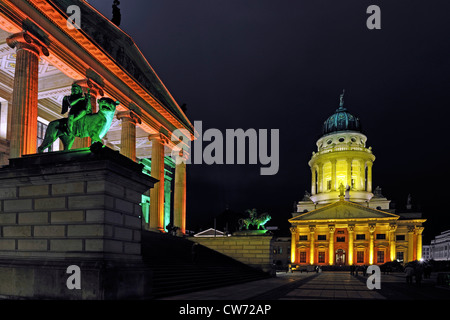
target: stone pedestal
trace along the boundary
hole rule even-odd
[[[142,173],[142,166],[108,148],[97,149],[93,152],[87,148],[71,151],[54,152],[24,156],[20,158],[10,159],[10,165],[0,170],[0,296],[12,298],[79,299],[121,299],[150,297],[151,273],[142,262],[141,251],[141,194],[153,186],[156,180]],[[67,289],[66,282],[69,276],[66,272],[69,265],[77,265],[81,271],[81,289]]]

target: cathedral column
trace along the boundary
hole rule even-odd
[[[367,169],[368,167],[367,174],[367,192],[372,192],[372,169],[373,163],[369,161],[368,163],[367,161]]]
[[[334,263],[334,258],[335,254],[334,249],[334,239],[335,225],[330,225],[328,226],[329,230],[329,265],[333,265]]]
[[[408,239],[407,261],[407,262],[414,261],[414,237],[415,227],[413,226],[408,226],[408,231],[407,235]]]
[[[148,136],[152,143],[151,172],[152,177],[159,180],[150,191],[150,202],[149,225],[149,230],[164,232],[165,223],[164,220],[164,146],[168,143],[168,139],[163,134],[159,133]]]
[[[353,265],[354,263],[354,231],[355,225],[348,225],[349,242],[348,251],[349,259],[348,257],[349,265]]]
[[[397,229],[397,225],[393,223],[394,224],[390,224],[389,229],[389,233],[390,251],[390,260],[393,261],[396,259],[396,235],[395,233]]]
[[[49,56],[48,50],[44,44],[26,31],[9,36],[6,41],[9,46],[16,49],[16,59],[14,80],[12,97],[11,120],[10,153],[10,158],[16,158],[28,154],[33,154],[37,152],[37,127],[38,105],[38,66],[41,55]]]
[[[179,227],[179,231],[183,234],[187,233],[186,232],[186,166],[187,154],[182,148],[179,155],[176,158],[175,176],[174,197],[174,226]]]
[[[422,233],[424,229],[424,227],[420,227],[422,226],[415,228],[417,237],[416,241],[416,259],[418,260],[422,259]]]
[[[296,259],[296,249],[297,251],[296,245],[298,237],[298,234],[295,227],[291,227],[290,229],[291,235],[291,260],[290,258],[291,263],[295,263]]]
[[[89,79],[82,79],[84,80],[79,80],[74,83],[78,85],[82,88],[84,94],[89,90],[92,113],[98,112],[97,107],[97,98],[104,95],[103,89],[98,85]],[[92,142],[90,137],[86,137],[82,138],[76,137],[71,149],[86,148],[91,146]]]
[[[320,193],[324,191],[323,188],[323,165],[324,164],[320,163],[318,165],[318,193]]]
[[[337,161],[336,159],[332,159],[331,162],[332,167],[331,182],[331,189],[332,191],[336,191],[336,165]]]
[[[374,233],[376,226],[375,224],[369,224],[370,239],[369,242],[369,263],[371,266],[374,262]]]
[[[120,153],[134,161],[136,161],[136,123],[141,123],[141,120],[133,111],[129,110],[128,111],[118,112],[117,115],[117,119],[121,120],[121,142]]]
[[[314,165],[311,169],[311,176],[312,174],[311,183],[311,194],[314,195],[316,194],[316,168]]]
[[[353,159],[351,158],[347,158],[347,184],[350,188],[351,190],[352,184],[352,176],[351,178],[352,172],[352,163]]]
[[[359,189],[364,191],[365,189],[365,179],[366,181],[365,172],[365,162],[364,160],[360,160],[360,184]]]
[[[314,265],[315,257],[315,250],[314,245],[315,247],[314,239],[315,231],[316,227],[314,226],[309,226],[310,232],[310,264],[313,265]]]

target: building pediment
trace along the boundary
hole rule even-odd
[[[390,220],[396,220],[400,217],[398,215],[379,210],[374,209],[367,207],[348,201],[341,200],[306,213],[302,213],[290,219],[289,222],[293,223],[312,220],[371,220],[375,219]]]
[[[53,0],[53,2],[61,11],[66,12],[68,5],[77,5],[80,9],[82,19],[81,30],[108,54],[119,65],[124,69],[151,94],[153,98],[160,102],[166,109],[185,125],[188,130],[191,129],[192,125],[174,99],[170,93],[131,37],[98,12],[95,8],[85,1],[77,0],[72,1],[62,0]]]

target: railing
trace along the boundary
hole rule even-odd
[[[322,150],[318,152],[313,152],[313,157],[315,157],[319,155],[326,154],[331,152],[348,151],[361,151],[366,152],[372,154],[372,152],[371,150],[364,147],[352,146],[340,146],[336,147],[333,147]]]

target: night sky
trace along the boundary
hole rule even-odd
[[[428,220],[425,224],[424,244],[442,231],[450,229],[450,211],[447,203],[450,195],[449,143],[450,97],[450,4],[449,0],[391,1],[341,0],[337,1],[264,0],[122,0],[120,6],[122,17],[121,28],[131,36],[179,104],[187,103],[187,115],[191,121],[203,121],[203,131],[209,128],[226,129],[280,129],[280,168],[275,176],[259,176],[260,165],[188,165],[187,194],[187,228],[212,227],[214,218],[227,208],[238,212],[255,207],[259,213],[268,212],[274,217],[268,225],[286,226],[295,202],[301,200],[305,190],[310,191],[310,171],[308,163],[324,122],[338,107],[340,94],[345,87],[345,105],[349,112],[360,118],[364,134],[368,137],[367,146],[372,146],[376,158],[373,169],[373,187],[380,186],[385,196],[395,202],[398,210],[404,209],[408,193],[412,195],[413,206],[421,211]],[[381,10],[381,30],[369,30],[366,26],[368,5],[378,5]],[[108,18],[112,17],[112,0],[88,0]]]

